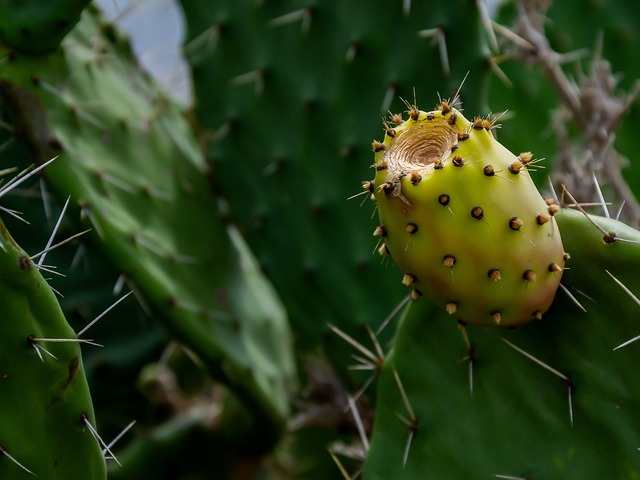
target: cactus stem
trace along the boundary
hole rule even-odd
[[[563,291],[577,307],[581,310],[586,313],[587,311],[577,299],[562,282],[558,285]]]
[[[351,395],[348,395],[348,405],[354,419],[358,433],[360,437],[365,454],[369,449],[369,444],[368,440],[362,420],[355,401]]]
[[[105,451],[109,454],[109,458],[111,458],[120,466],[122,466],[109,447],[101,438],[96,430],[92,425],[89,420],[87,415],[84,412],[80,414],[80,420],[86,427],[94,438],[99,444],[103,449]]]
[[[99,315],[85,326],[81,331],[76,334],[76,337],[79,338],[90,328],[101,319],[114,308],[134,292],[130,291],[119,299],[106,309]]]
[[[23,470],[33,476],[37,477],[37,475],[23,465],[11,455],[9,454],[4,446],[0,445],[0,454],[4,455],[7,458],[16,465]]]

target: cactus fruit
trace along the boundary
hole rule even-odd
[[[67,323],[53,292],[44,279],[33,260],[18,246],[0,220],[0,301],[3,313],[0,325],[0,350],[2,357],[0,366],[0,478],[7,479],[29,478],[33,475],[49,479],[67,479],[74,478],[95,479],[106,478],[106,466],[101,447],[91,430],[95,425],[94,412],[84,371],[80,349],[76,335]]]
[[[363,185],[375,195],[381,223],[373,233],[381,238],[380,254],[390,254],[404,273],[403,283],[411,287],[414,300],[423,294],[465,324],[517,326],[541,317],[551,304],[561,279],[564,266],[564,253],[560,234],[553,216],[558,207],[542,199],[529,174],[528,167],[532,166],[530,152],[513,155],[495,139],[491,130],[496,126],[494,121],[477,117],[471,122],[445,100],[436,111],[424,112],[411,106],[408,119],[404,121],[396,114],[386,126],[384,142],[374,141],[376,179]]]

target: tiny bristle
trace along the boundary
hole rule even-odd
[[[500,325],[500,324],[502,320],[501,316],[501,312],[497,310],[491,312],[491,314],[493,321],[497,324],[495,325]]]
[[[548,211],[551,216],[553,216],[559,212],[560,210],[560,206],[556,204],[555,204],[548,206]]]
[[[452,159],[452,161],[453,165],[457,167],[462,167],[464,164],[464,160],[461,156],[457,155]]]
[[[509,228],[515,231],[518,231],[524,224],[523,220],[515,216],[509,219]]]
[[[471,216],[475,219],[480,220],[483,218],[484,214],[483,208],[479,206],[476,206],[472,208],[471,212]]]
[[[496,282],[501,280],[501,272],[499,268],[493,268],[488,271],[488,276],[492,281]]]
[[[554,262],[551,262],[548,267],[548,270],[551,272],[557,273],[558,272],[562,272],[563,270],[562,266]]]
[[[384,150],[385,148],[385,144],[377,140],[373,140],[372,143],[372,148],[374,152],[379,152]]]
[[[516,161],[511,164],[508,169],[509,169],[510,173],[511,173],[515,175],[519,174],[522,169],[524,168],[524,164],[521,162]]]
[[[395,124],[397,125],[402,123],[404,121],[402,115],[400,114],[390,114],[390,121]]]
[[[494,167],[490,164],[488,164],[484,166],[483,171],[484,175],[490,177],[494,176],[495,175],[495,171]]]
[[[421,291],[416,288],[413,288],[410,295],[413,300],[415,300],[419,298],[423,295]]]
[[[422,178],[422,176],[418,173],[414,171],[414,172],[411,173],[410,182],[411,180],[412,185],[416,186],[417,185],[421,182]]]
[[[383,225],[378,225],[375,229],[373,233],[373,237],[374,236],[386,237],[387,233],[386,227]]]
[[[443,257],[443,264],[445,267],[452,268],[456,263],[456,257],[450,254],[448,254]]]
[[[537,275],[536,274],[533,270],[529,269],[527,269],[523,274],[523,279],[527,281],[534,281],[537,279]]]
[[[451,110],[451,105],[446,101],[442,101],[440,106],[442,114],[444,115],[448,114]]]
[[[410,272],[406,272],[403,277],[402,282],[405,286],[409,286],[413,284],[414,283],[416,279],[414,275]]]
[[[547,213],[541,213],[537,215],[536,220],[536,221],[538,225],[543,225],[549,222],[551,218],[551,216]]]
[[[384,256],[389,255],[389,251],[387,246],[386,244],[382,244],[378,249],[378,253],[382,256]]]
[[[385,160],[381,160],[381,161],[376,163],[374,166],[377,172],[378,171],[382,171],[387,169],[388,167],[388,165],[386,161]]]
[[[413,234],[417,232],[418,230],[418,225],[412,222],[408,222],[405,228],[405,229],[408,233]]]
[[[542,318],[542,312],[538,310],[536,310],[532,315],[534,319],[539,320],[543,319]]]
[[[458,304],[455,302],[448,302],[446,306],[446,310],[449,315],[453,315],[457,312]]]
[[[532,152],[522,152],[517,157],[523,165],[525,165],[529,163],[533,157]]]

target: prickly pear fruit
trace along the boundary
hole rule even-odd
[[[551,304],[561,279],[565,258],[560,234],[553,215],[559,208],[542,198],[529,175],[528,168],[532,166],[530,152],[516,156],[498,142],[491,131],[495,125],[489,119],[475,118],[472,123],[446,101],[436,110],[427,113],[411,106],[407,121],[395,114],[387,125],[384,142],[374,141],[376,180],[363,183],[375,195],[381,223],[373,234],[381,238],[380,254],[390,254],[397,265],[405,272],[402,282],[412,288],[412,296],[415,300],[423,294],[465,324],[515,326],[541,317]]]

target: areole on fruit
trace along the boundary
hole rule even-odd
[[[386,126],[384,141],[374,143],[376,175],[373,184],[373,192],[378,206],[380,225],[376,230],[384,243],[378,251],[390,254],[403,273],[402,281],[411,288],[414,300],[424,295],[462,322],[480,325],[517,326],[541,317],[551,304],[561,279],[565,257],[559,230],[553,216],[558,207],[542,198],[530,177],[527,168],[531,159],[530,151],[515,156],[496,140],[491,131],[495,126],[493,121],[476,117],[472,123],[446,101],[436,110],[427,113],[412,106],[408,119],[392,128]]]

